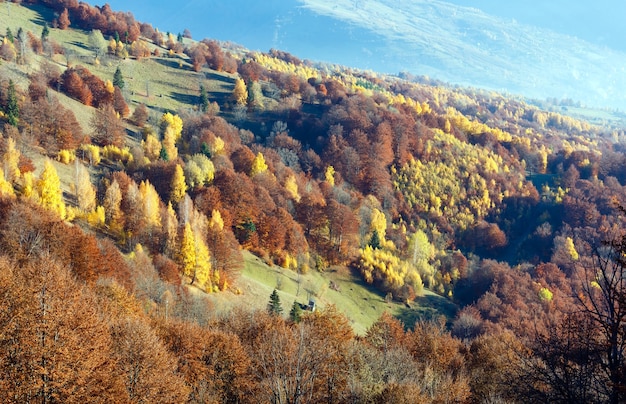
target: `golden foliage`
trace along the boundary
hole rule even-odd
[[[259,174],[263,173],[267,171],[268,167],[265,161],[265,159],[262,153],[258,152],[254,159],[253,159],[250,171],[250,176],[253,177]]]
[[[183,170],[181,166],[177,164],[175,168],[174,174],[172,178],[171,187],[171,191],[170,198],[171,202],[178,203],[184,196],[187,190],[187,186],[185,180],[185,176]]]
[[[50,160],[46,160],[44,164],[44,169],[41,174],[37,183],[37,188],[39,196],[39,203],[45,208],[57,214],[63,219],[66,217],[66,209],[62,194],[60,179],[54,166]]]
[[[326,168],[325,173],[325,180],[329,185],[334,186],[335,184],[335,180],[334,176],[335,174],[335,170],[333,166],[331,165],[330,165]]]
[[[243,79],[238,78],[236,80],[232,95],[234,101],[239,105],[246,105],[248,97],[248,93],[246,85]]]
[[[76,158],[76,154],[75,150],[70,150],[64,149],[59,151],[57,155],[57,161],[61,162],[63,164],[68,165],[74,162]]]

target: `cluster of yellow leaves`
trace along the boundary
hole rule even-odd
[[[191,283],[208,292],[214,292],[219,282],[219,273],[216,271],[211,271],[210,255],[209,250],[201,234],[194,230],[188,221],[184,227],[180,248],[180,259],[184,275],[191,279]]]
[[[325,180],[329,185],[334,186],[335,184],[335,177],[334,179],[335,174],[335,170],[333,166],[331,165],[330,165],[326,168],[325,173]]]
[[[161,219],[159,207],[160,202],[160,198],[155,188],[148,180],[141,182],[139,186],[139,194],[141,197],[141,216],[148,226],[161,227]]]
[[[214,141],[211,145],[210,148],[212,157],[223,152],[225,148],[225,143],[223,139],[221,137],[217,136]]]
[[[20,179],[21,173],[19,167],[19,161],[21,153],[17,150],[15,141],[11,138],[8,138],[7,141],[6,150],[2,158],[2,165],[4,172],[6,180],[14,184]]]
[[[5,177],[4,171],[0,168],[0,195],[5,196],[11,197],[15,197],[15,194],[13,186]]]
[[[422,280],[417,270],[408,263],[400,258],[392,251],[385,249],[376,249],[370,246],[364,248],[359,250],[359,257],[357,262],[357,266],[367,283],[380,282],[384,289],[393,292],[398,292],[405,284],[412,286],[416,293],[420,292],[423,288]]]
[[[220,210],[213,209],[211,218],[209,222],[209,227],[214,228],[220,231],[224,230],[224,222],[219,211]]]
[[[549,302],[552,301],[553,297],[553,293],[547,288],[544,287],[540,289],[539,293],[539,297],[541,301]]]
[[[171,193],[170,198],[171,202],[178,203],[185,195],[187,190],[187,186],[183,169],[178,163],[175,168],[174,174],[172,178],[171,189]]]
[[[113,54],[121,58],[125,58],[128,57],[128,51],[122,41],[117,41],[113,38],[111,38],[109,42],[107,47],[110,54]]]
[[[210,184],[214,180],[215,169],[214,165],[209,158],[202,154],[194,154],[185,165],[184,173],[186,178],[187,184],[190,188],[200,187],[201,186]]]
[[[177,115],[169,113],[164,113],[161,119],[160,126],[163,138],[162,142],[162,146],[165,150],[170,161],[176,160],[178,157],[178,150],[175,143],[182,137],[183,123],[182,119]]]
[[[80,146],[80,150],[82,159],[88,161],[92,165],[96,166],[100,164],[101,160],[101,150],[98,146],[90,144],[85,144]]]
[[[299,194],[298,187],[295,176],[293,174],[289,176],[288,176],[285,181],[284,186],[285,189],[292,199],[296,201],[297,202],[299,202],[301,198]]]
[[[74,162],[76,158],[76,154],[75,150],[71,150],[63,149],[58,152],[57,157],[57,161],[61,162],[61,163],[66,165],[70,164]]]
[[[263,154],[259,151],[253,160],[250,172],[250,177],[253,177],[259,174],[266,172],[268,169],[268,167],[265,161]]]
[[[266,54],[256,53],[253,59],[262,66],[269,70],[284,73],[292,73],[304,80],[308,80],[310,78],[315,78],[319,77],[319,72],[317,69],[302,65],[296,65],[271,56]]]
[[[248,91],[245,83],[243,79],[237,78],[235,84],[232,95],[233,99],[237,105],[246,105],[248,98]]]
[[[58,214],[60,218],[65,219],[66,217],[66,207],[63,199],[60,179],[56,170],[50,160],[46,160],[44,164],[44,168],[37,182],[37,189],[39,196],[39,202],[41,206],[49,210]]]
[[[132,163],[134,158],[128,147],[122,148],[112,145],[108,145],[101,148],[101,155],[105,158],[111,161],[124,163],[122,164],[126,165]]]
[[[454,136],[435,129],[433,139],[426,143],[426,155],[429,160],[424,162],[413,159],[400,168],[392,167],[393,182],[396,189],[402,193],[410,206],[437,216],[444,216],[450,224],[462,230],[467,228],[478,219],[484,218],[506,195],[516,190],[513,186],[523,179],[520,173],[514,174],[505,166],[500,156],[484,148],[459,141]],[[512,189],[502,189],[509,185]]]
[[[447,107],[446,114],[447,120],[453,125],[464,132],[470,135],[477,135],[485,133],[491,133],[499,142],[510,142],[512,139],[512,135],[498,128],[492,128],[481,122],[469,119],[452,107]],[[450,132],[450,129],[445,132]]]
[[[159,140],[154,134],[148,133],[145,138],[142,142],[142,147],[144,152],[144,156],[150,161],[154,161],[158,160],[162,146]]]

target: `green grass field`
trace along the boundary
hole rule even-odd
[[[447,299],[428,291],[409,306],[396,302],[386,302],[383,294],[373,287],[364,283],[360,277],[344,267],[332,269],[322,273],[313,270],[306,274],[300,275],[293,271],[274,266],[268,267],[263,260],[246,251],[244,252],[245,266],[232,288],[241,290],[240,296],[229,292],[218,295],[210,295],[217,312],[229,311],[235,306],[244,305],[251,309],[265,310],[269,301],[269,297],[273,290],[277,289],[280,297],[284,315],[287,316],[294,301],[308,304],[309,298],[313,298],[320,309],[330,304],[335,305],[349,320],[355,332],[361,335],[386,311],[402,320],[407,327],[412,327],[417,320],[434,318],[441,315],[452,318],[456,312],[456,307]]]

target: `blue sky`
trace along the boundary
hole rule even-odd
[[[224,40],[232,40],[248,47],[266,50],[275,45],[270,43],[272,26],[267,25],[277,17],[270,13],[293,8],[299,3],[294,0],[268,0],[260,2],[247,0],[186,0],[174,2],[170,0],[107,0],[114,10],[131,11],[138,20],[149,22],[162,31],[181,32],[187,27],[196,39],[213,38]],[[597,44],[606,45],[626,52],[626,1],[620,0],[548,0],[447,0],[458,5],[474,7],[494,15],[524,23],[552,29],[556,31],[578,37]],[[101,2],[90,0],[89,3],[101,5]]]
[[[131,11],[138,20],[148,22],[162,30],[177,33],[188,27],[196,39],[213,38],[238,42],[239,37],[254,42],[255,37],[259,43],[241,43],[252,48],[259,47],[266,50],[273,45],[260,46],[260,42],[269,40],[272,34],[267,32],[271,27],[264,25],[262,21],[274,20],[275,16],[267,15],[268,9],[272,10],[293,8],[299,2],[292,0],[270,0],[259,2],[244,0],[232,0],[228,2],[221,0],[195,0],[174,2],[170,0],[107,0],[114,10]],[[561,33],[577,36],[588,41],[626,51],[626,0],[596,0],[592,1],[572,0],[512,0],[508,1],[496,0],[447,0],[452,3],[478,8],[488,13],[523,23],[549,28]],[[99,5],[104,4],[91,0],[88,3]]]

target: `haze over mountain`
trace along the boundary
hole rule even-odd
[[[626,79],[622,68],[626,63],[626,56],[622,41],[624,30],[616,20],[626,6],[618,1],[602,0],[593,7],[577,2],[527,2],[518,5],[484,0],[429,1],[353,0],[330,1],[326,0],[270,1],[261,3],[243,0],[234,3],[190,1],[178,3],[112,0],[110,5],[119,9],[129,8],[141,20],[151,21],[163,31],[180,32],[187,27],[198,40],[205,37],[234,41],[252,49],[265,51],[272,47],[290,52],[300,57],[389,73],[404,71],[454,83],[507,91],[537,98],[554,97],[560,99],[572,98],[586,104],[624,108],[626,104]]]

